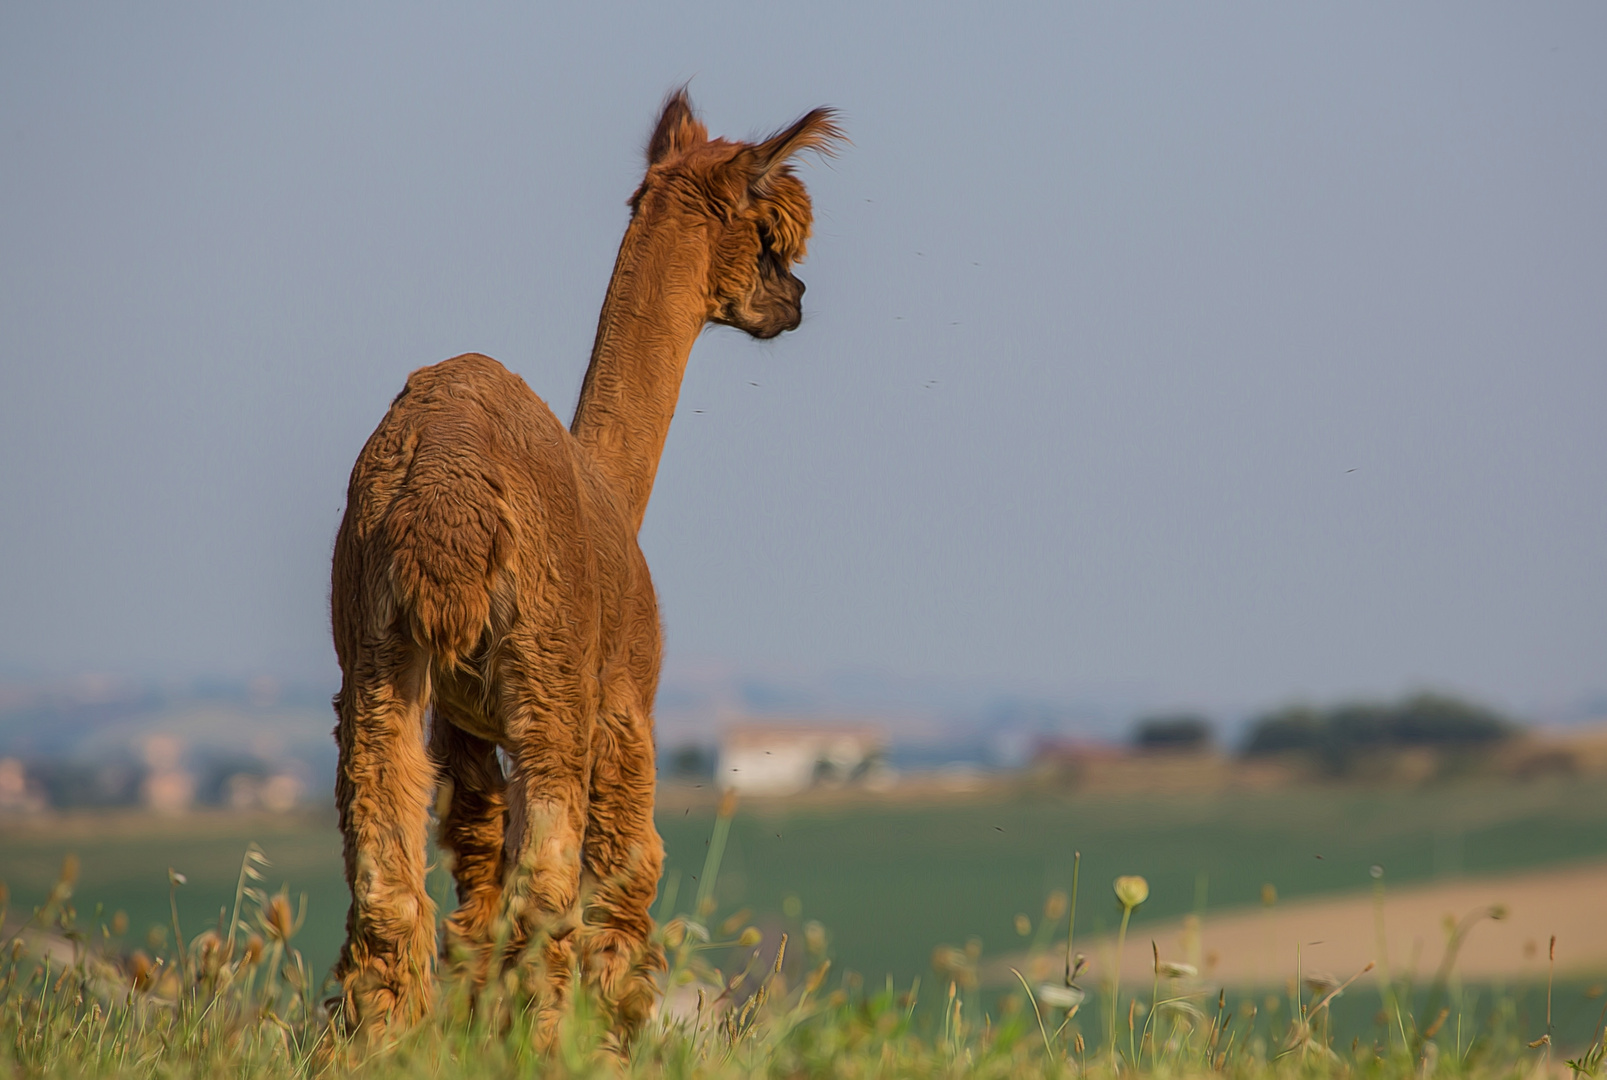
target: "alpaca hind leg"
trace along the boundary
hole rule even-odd
[[[408,1024],[421,1017],[428,1005],[435,940],[435,906],[427,894],[425,878],[429,807],[436,771],[425,750],[423,725],[429,686],[427,661],[412,644],[400,640],[360,646],[345,666],[342,688],[336,699],[339,763],[337,789],[346,878],[351,894],[345,941],[335,973],[341,986],[340,1008],[349,1027],[375,1031],[393,1023]]]
[[[517,734],[510,735],[504,905],[511,928],[509,962],[521,968],[523,986],[538,999],[539,1029],[550,1035],[567,1001],[573,956],[572,932],[576,923],[582,841],[586,818],[589,720],[586,713],[545,713],[528,708],[508,727]]]
[[[431,738],[431,753],[450,788],[443,792],[445,801],[438,831],[440,845],[449,853],[459,907],[446,919],[443,930],[442,959],[468,963],[477,982],[485,976],[502,897],[504,861],[505,780],[494,743],[467,732],[450,721],[452,715],[438,700]]]
[[[654,977],[666,967],[662,946],[652,939],[653,921],[648,913],[657,891],[663,860],[663,845],[654,825],[655,765],[650,719],[644,709],[603,713],[595,736],[589,819],[583,861],[586,895],[579,947],[584,972],[614,1016],[616,1032],[627,1041],[650,1015],[659,994]]]

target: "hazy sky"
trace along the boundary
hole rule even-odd
[[[818,214],[803,327],[766,345],[714,329],[696,347],[642,539],[663,600],[672,669],[713,661],[812,672],[846,667],[1229,708],[1433,684],[1535,709],[1607,689],[1607,5],[1085,5],[741,3],[688,5],[4,4],[0,29],[0,670],[334,675],[325,614],[329,553],[351,461],[411,369],[472,349],[495,355],[569,418],[657,103],[684,79],[714,133],[758,135],[821,103],[840,107],[854,144],[836,162],[803,168]]]

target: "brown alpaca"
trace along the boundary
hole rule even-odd
[[[706,322],[717,322],[767,339],[799,325],[804,286],[789,270],[803,256],[813,217],[808,196],[787,162],[803,150],[828,152],[841,135],[829,110],[817,109],[759,144],[710,140],[682,91],[669,97],[647,149],[648,170],[635,195],[573,422],[567,431],[523,381],[486,356],[468,354],[414,372],[355,462],[333,559],[332,624],[343,681],[335,702],[340,760],[337,793],[351,906],[337,973],[345,1022],[373,1031],[418,1019],[427,1008],[436,946],[435,908],[424,887],[428,816],[441,784],[440,842],[450,853],[460,906],[446,921],[441,949],[483,975],[492,963],[535,957],[519,970],[550,1022],[565,998],[572,968],[592,985],[627,1038],[650,1015],[664,961],[649,914],[661,869],[662,846],[653,821],[655,774],[652,714],[662,648],[655,594],[637,539],[690,350]],[[506,953],[492,957],[500,916],[510,932]]]

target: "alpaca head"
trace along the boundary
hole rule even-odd
[[[803,184],[793,173],[789,160],[807,150],[829,155],[843,135],[830,109],[814,109],[788,127],[755,144],[708,138],[683,89],[670,95],[647,148],[648,172],[630,203],[637,218],[675,228],[679,242],[706,244],[709,257],[704,291],[706,320],[739,328],[758,338],[770,338],[799,326],[804,285],[792,272],[793,265],[804,257],[812,222],[811,204]]]

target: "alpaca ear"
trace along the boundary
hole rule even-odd
[[[650,167],[671,154],[683,152],[707,140],[707,129],[695,116],[685,86],[667,96],[660,118],[647,146],[647,160]]]
[[[834,156],[837,143],[848,141],[845,134],[837,122],[835,110],[828,108],[816,108],[807,113],[793,124],[752,147],[755,165],[752,183],[755,190],[763,193],[771,177],[784,168],[790,159],[805,151],[813,151],[827,157]]]

